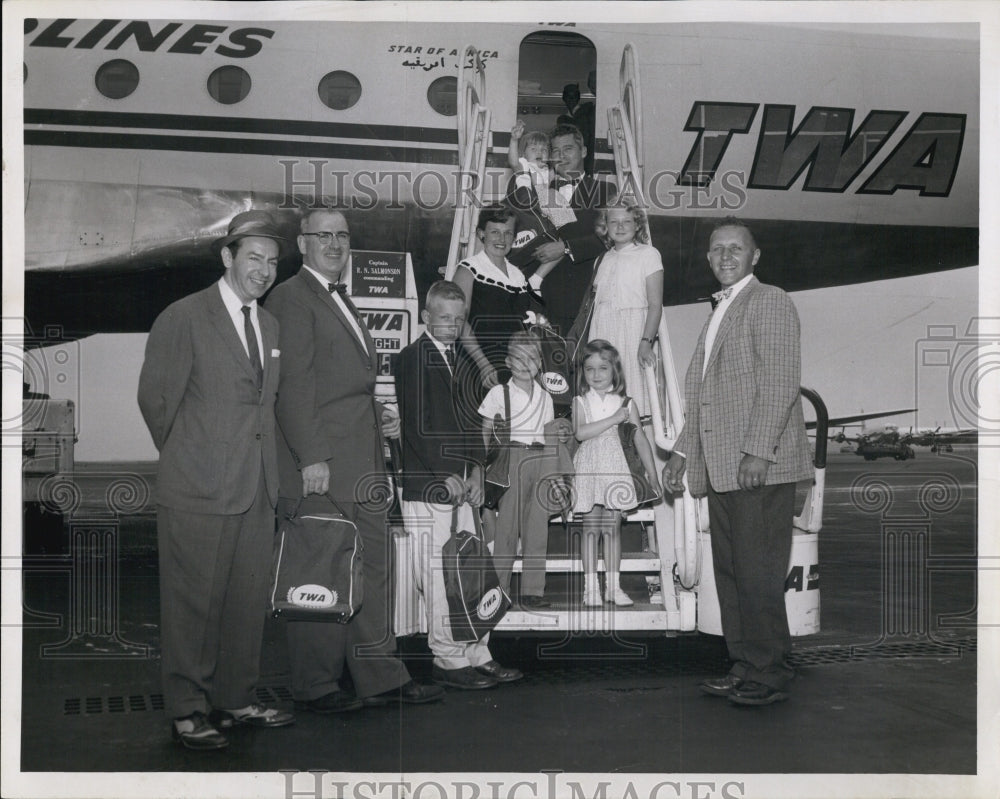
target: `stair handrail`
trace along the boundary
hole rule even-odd
[[[491,113],[486,103],[485,64],[477,49],[470,45],[465,48],[459,64],[459,74],[456,88],[459,174],[456,189],[455,213],[444,277],[452,278],[459,262],[474,253],[474,233],[478,219],[485,179],[485,167],[491,132]]]
[[[810,533],[818,533],[822,528],[822,522],[824,501],[828,427],[829,415],[825,404],[817,392],[805,387],[800,387],[800,394],[812,404],[816,415],[814,470],[814,484],[809,487],[801,514],[793,518],[793,526],[797,529]]]
[[[630,43],[624,48],[619,76],[619,102],[608,109],[609,137],[613,152],[620,197],[628,192],[640,207],[647,208],[643,186],[641,92],[637,64],[637,49]],[[682,395],[672,354],[672,348],[666,319],[661,317],[658,332],[659,349],[664,380],[663,399],[652,367],[643,367],[644,379],[650,399],[654,439],[659,447],[668,452],[672,450],[684,422]],[[697,585],[700,574],[700,554],[697,536],[700,527],[706,527],[707,513],[702,502],[691,496],[685,477],[683,493],[674,499],[674,547],[678,578],[683,588],[690,589]],[[651,241],[647,219],[645,226],[647,237]]]
[[[634,134],[635,142],[636,167],[641,179],[644,161],[644,157],[641,86],[638,69],[638,52],[634,43],[630,42],[624,46],[619,72],[619,103],[625,115]]]

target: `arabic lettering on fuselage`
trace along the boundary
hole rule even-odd
[[[400,65],[412,69],[420,69],[428,72],[437,69],[457,69],[461,56],[458,49],[441,47],[428,47],[417,45],[394,44],[389,46],[387,52],[391,54],[402,54],[407,56]],[[484,61],[499,57],[499,51],[491,50],[483,50],[479,52],[480,60]],[[471,55],[467,60],[467,66],[473,66]]]

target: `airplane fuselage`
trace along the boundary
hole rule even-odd
[[[614,171],[606,109],[619,102],[618,63],[627,42],[638,52],[641,96],[643,181],[653,240],[667,263],[664,303],[694,303],[714,288],[703,258],[711,220],[733,214],[752,220],[763,251],[760,279],[795,291],[969,266],[978,262],[978,44],[974,26],[955,26],[943,35],[862,26],[855,34],[803,26],[734,23],[564,24],[246,21],[59,19],[25,21],[25,255],[27,312],[34,328],[58,322],[73,336],[106,330],[143,331],[167,302],[214,279],[218,268],[206,247],[233,214],[252,205],[275,210],[291,236],[299,208],[326,201],[348,208],[360,247],[412,252],[420,294],[445,265],[454,206],[460,197],[453,80],[466,43],[479,47],[493,119],[483,201],[499,200],[506,190],[508,131],[519,117],[531,128],[549,128],[559,109],[561,83],[574,74],[583,85],[589,65],[595,70],[595,170],[610,178]],[[80,294],[113,303],[121,313],[95,315]]]

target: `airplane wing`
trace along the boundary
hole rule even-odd
[[[917,408],[912,408],[860,414],[849,416],[828,419],[828,425],[832,427],[863,420],[893,416],[906,413],[915,412]],[[816,425],[816,421],[806,421],[806,429],[815,429]]]

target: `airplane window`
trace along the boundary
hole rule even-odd
[[[139,80],[139,73],[137,67],[129,61],[122,59],[115,59],[101,65],[96,72],[95,79],[96,86],[102,95],[111,99],[121,99],[130,95],[137,87]]]
[[[442,115],[457,116],[457,78],[450,76],[438,78],[431,83],[427,91],[427,99],[432,108]]]
[[[321,101],[328,107],[335,110],[345,110],[355,105],[360,98],[362,91],[360,82],[355,75],[345,71],[333,71],[324,76],[320,81],[318,87],[318,93]]]
[[[240,67],[228,65],[214,70],[208,78],[207,86],[210,94],[216,101],[225,104],[233,104],[242,101],[248,94],[251,88],[251,80],[249,74]]]

